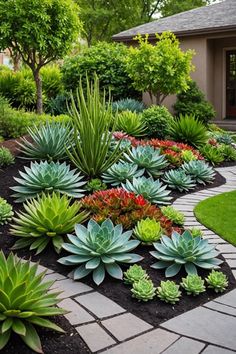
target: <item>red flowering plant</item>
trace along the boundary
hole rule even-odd
[[[170,235],[172,230],[172,222],[164,216],[159,208],[146,200],[141,196],[136,196],[133,192],[128,192],[121,188],[114,188],[103,191],[98,191],[90,195],[85,197],[81,200],[82,208],[90,212],[93,219],[99,223],[101,223],[108,218],[110,218],[114,224],[122,224],[125,229],[130,230],[142,219],[149,217],[161,222],[161,227],[164,229],[166,234]]]

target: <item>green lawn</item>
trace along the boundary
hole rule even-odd
[[[208,228],[212,230],[217,234],[230,243],[236,246],[236,191],[221,194],[207,199],[201,202],[195,207],[194,212],[197,219],[204,225]]]

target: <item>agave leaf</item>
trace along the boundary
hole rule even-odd
[[[38,353],[43,353],[43,352],[40,339],[35,329],[30,323],[26,323],[25,325],[26,329],[26,333],[23,337],[23,335],[21,335],[22,340],[34,351]]]
[[[151,268],[158,269],[163,269],[171,265],[171,262],[162,261],[158,261],[160,262],[157,262],[151,265]]]
[[[10,330],[7,331],[3,333],[0,333],[0,350],[2,350],[8,342],[10,338],[11,332]]]
[[[38,317],[31,317],[29,320],[29,322],[35,324],[44,328],[49,328],[56,331],[61,333],[65,333],[65,331],[61,328],[52,322],[46,319]]]
[[[101,258],[100,257],[96,257],[91,259],[86,263],[85,268],[88,269],[96,269],[99,265],[101,261]]]
[[[93,279],[96,284],[99,285],[102,283],[105,277],[105,271],[104,266],[101,262],[100,264],[93,272]]]
[[[168,279],[168,277],[172,277],[176,275],[180,270],[182,265],[180,264],[173,264],[171,265],[167,268],[165,272],[165,275]]]
[[[20,335],[25,336],[26,334],[26,328],[23,322],[19,319],[15,318],[12,325],[12,330],[16,333]]]
[[[84,264],[82,264],[82,265],[76,268],[73,274],[74,281],[75,280],[77,280],[82,278],[86,276],[92,272],[92,269],[86,269]]]
[[[123,276],[123,274],[122,270],[118,264],[114,263],[112,264],[105,264],[105,268],[109,275],[113,277],[114,278],[122,280]]]
[[[4,333],[10,330],[13,324],[13,318],[7,318],[2,324],[1,329],[1,333]]]

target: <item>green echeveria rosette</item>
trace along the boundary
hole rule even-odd
[[[172,206],[171,205],[169,206],[165,206],[161,207],[161,211],[163,214],[165,216],[175,224],[181,226],[183,226],[185,221],[185,217],[183,213],[179,211]]]
[[[134,229],[134,237],[141,241],[143,245],[150,245],[160,239],[160,238],[162,234],[162,229],[160,223],[154,219],[148,218],[139,221]]]
[[[145,170],[143,169],[139,169],[138,165],[134,164],[135,163],[122,162],[118,162],[110,167],[102,176],[104,184],[105,183],[110,184],[113,186],[117,186],[126,181],[127,179],[130,180],[134,177],[139,177],[143,175]]]
[[[124,272],[124,277],[123,277],[125,285],[126,284],[132,284],[139,281],[140,280],[144,279],[148,279],[149,277],[145,270],[140,266],[136,264],[135,264],[131,266],[130,266],[126,272]]]
[[[179,284],[178,286],[175,282],[168,280],[166,281],[161,281],[160,285],[157,289],[157,295],[160,299],[161,300],[167,303],[174,304],[180,301],[181,292],[179,290]]]
[[[8,223],[12,218],[14,214],[12,206],[4,199],[0,197],[0,225],[3,225]]]
[[[131,290],[132,294],[132,296],[140,301],[142,301],[146,302],[153,299],[154,298],[156,293],[156,289],[154,286],[152,281],[148,279],[141,279],[137,282],[133,283],[133,286]]]
[[[228,281],[227,276],[223,273],[219,271],[212,270],[212,271],[208,276],[206,279],[207,285],[208,283],[208,288],[215,289],[213,290],[217,293],[221,293],[225,291],[228,286]]]
[[[200,276],[196,275],[189,275],[185,278],[182,278],[181,287],[184,288],[187,293],[187,295],[191,295],[195,296],[200,294],[201,293],[205,292],[206,288],[205,289],[204,281]]]

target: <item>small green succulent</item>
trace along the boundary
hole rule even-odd
[[[2,147],[0,147],[0,167],[4,167],[14,163],[15,159],[14,157],[8,148]]]
[[[197,237],[198,237],[202,238],[204,235],[203,231],[200,229],[196,227],[191,227],[193,228],[189,228],[188,230],[192,235],[194,238]]]
[[[168,218],[170,220],[175,224],[180,226],[184,226],[183,225],[185,221],[185,217],[184,214],[176,209],[172,206],[163,206],[162,205],[161,210],[164,216]]]
[[[194,295],[194,296],[198,295],[206,290],[204,283],[204,281],[200,276],[192,274],[193,275],[189,275],[185,278],[182,278],[182,281],[180,285],[186,290],[188,296],[189,295]]]
[[[173,281],[168,280],[166,281],[161,281],[160,285],[157,289],[157,295],[160,299],[161,300],[167,303],[173,304],[177,303],[180,299],[181,293],[179,290],[179,285],[178,285]]]
[[[106,184],[102,182],[99,178],[93,178],[95,179],[90,179],[87,183],[85,189],[90,192],[93,192],[102,190],[106,190],[107,188]]]
[[[143,175],[145,170],[143,169],[138,169],[138,165],[132,164],[133,163],[122,162],[118,162],[110,167],[102,176],[104,182],[113,186],[116,186],[121,184],[121,183],[131,179],[134,177],[139,177]]]
[[[117,115],[116,124],[116,130],[118,131],[122,131],[127,134],[131,136],[138,137],[145,135],[146,127],[142,119],[141,115],[136,113],[136,112],[127,111],[123,111]]]
[[[134,234],[135,238],[139,239],[143,244],[147,244],[149,245],[156,241],[160,239],[162,233],[162,229],[160,223],[154,219],[148,218],[139,221],[134,229]]]
[[[148,279],[149,277],[145,270],[140,266],[136,264],[134,264],[128,268],[126,272],[124,272],[124,278],[123,276],[124,282],[124,283],[128,284],[132,284],[135,282],[137,282],[142,279]]]
[[[232,146],[224,144],[222,144],[219,148],[219,150],[224,158],[225,161],[236,161],[236,149]]]
[[[212,270],[211,272],[206,279],[205,279],[208,284],[208,288],[212,288],[217,293],[221,293],[225,291],[228,286],[228,280],[226,275],[220,271],[218,271]]]
[[[207,164],[203,161],[198,160],[196,161],[191,161],[183,165],[182,168],[187,175],[190,175],[193,180],[197,183],[205,185],[207,183],[212,183],[214,179],[215,173],[212,167]]]
[[[0,197],[0,225],[6,224],[12,219],[14,212],[13,214],[13,209],[11,205],[3,198]]]
[[[197,160],[197,158],[191,150],[182,150],[181,155],[182,158],[184,162],[189,162],[195,160]]]
[[[163,181],[172,189],[176,189],[180,191],[181,192],[186,192],[192,189],[196,186],[196,184],[192,178],[188,175],[181,169],[176,169],[178,170],[171,169],[173,170],[168,171],[164,174]]]
[[[224,161],[224,157],[221,152],[218,148],[217,146],[213,146],[209,144],[205,144],[200,150],[200,153],[203,155],[206,160],[210,162],[213,166],[219,164]]]
[[[156,293],[156,289],[154,286],[153,282],[149,279],[141,279],[137,282],[133,283],[133,286],[131,290],[132,294],[132,296],[140,301],[142,301],[146,302],[153,299],[154,298]]]

